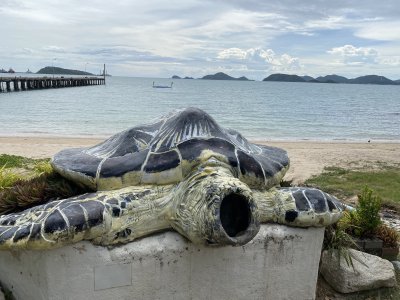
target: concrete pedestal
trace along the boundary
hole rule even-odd
[[[88,242],[82,242],[58,249],[47,251],[22,251],[16,252],[0,251],[0,281],[13,292],[16,299],[151,299],[241,299],[314,299],[320,255],[324,230],[315,228],[303,229],[269,224],[262,225],[259,234],[249,243],[241,247],[206,247],[193,245],[175,232],[167,232],[145,238],[110,250],[104,247],[94,246]]]

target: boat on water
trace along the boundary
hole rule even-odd
[[[153,84],[152,87],[155,88],[172,88],[173,84],[173,82],[171,82],[171,84],[169,86],[165,85],[156,85],[154,81],[153,80]]]

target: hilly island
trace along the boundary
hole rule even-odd
[[[400,80],[391,80],[383,76],[375,75],[367,75],[354,78],[350,79],[345,77],[334,74],[330,75],[316,77],[316,78],[306,75],[302,76],[291,74],[287,74],[275,73],[277,74],[272,74],[262,80],[263,81],[286,82],[320,83],[350,84],[366,84],[389,85],[400,85]],[[238,78],[233,77],[226,74],[222,72],[217,72],[219,73],[204,76],[197,79],[208,80],[224,80],[247,81],[253,81],[243,76]],[[188,77],[182,78],[176,75],[172,76],[173,79],[193,79],[192,77]]]
[[[284,74],[272,74],[262,80],[267,81],[292,82],[300,82],[323,83],[334,83],[357,84],[367,84],[390,85],[398,85],[400,84],[399,80],[394,81],[387,78],[383,76],[373,75],[366,75],[351,79],[333,74],[334,75],[319,76],[321,77],[314,78],[310,76],[303,76]]]
[[[66,69],[58,67],[48,66],[41,69],[37,72],[35,73],[40,74],[46,74],[65,75],[91,75],[93,76],[94,74],[87,72],[78,70]]]

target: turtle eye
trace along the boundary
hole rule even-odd
[[[220,209],[220,218],[222,226],[226,233],[231,237],[236,237],[247,230],[250,224],[251,220],[251,211],[249,205],[248,199],[244,196],[240,194],[235,193],[231,193],[224,197],[221,204]]]

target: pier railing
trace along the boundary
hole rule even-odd
[[[52,88],[75,87],[81,86],[100,85],[105,85],[105,77],[66,77],[60,76],[62,77],[0,77],[0,92],[23,91],[27,90],[42,89]]]

